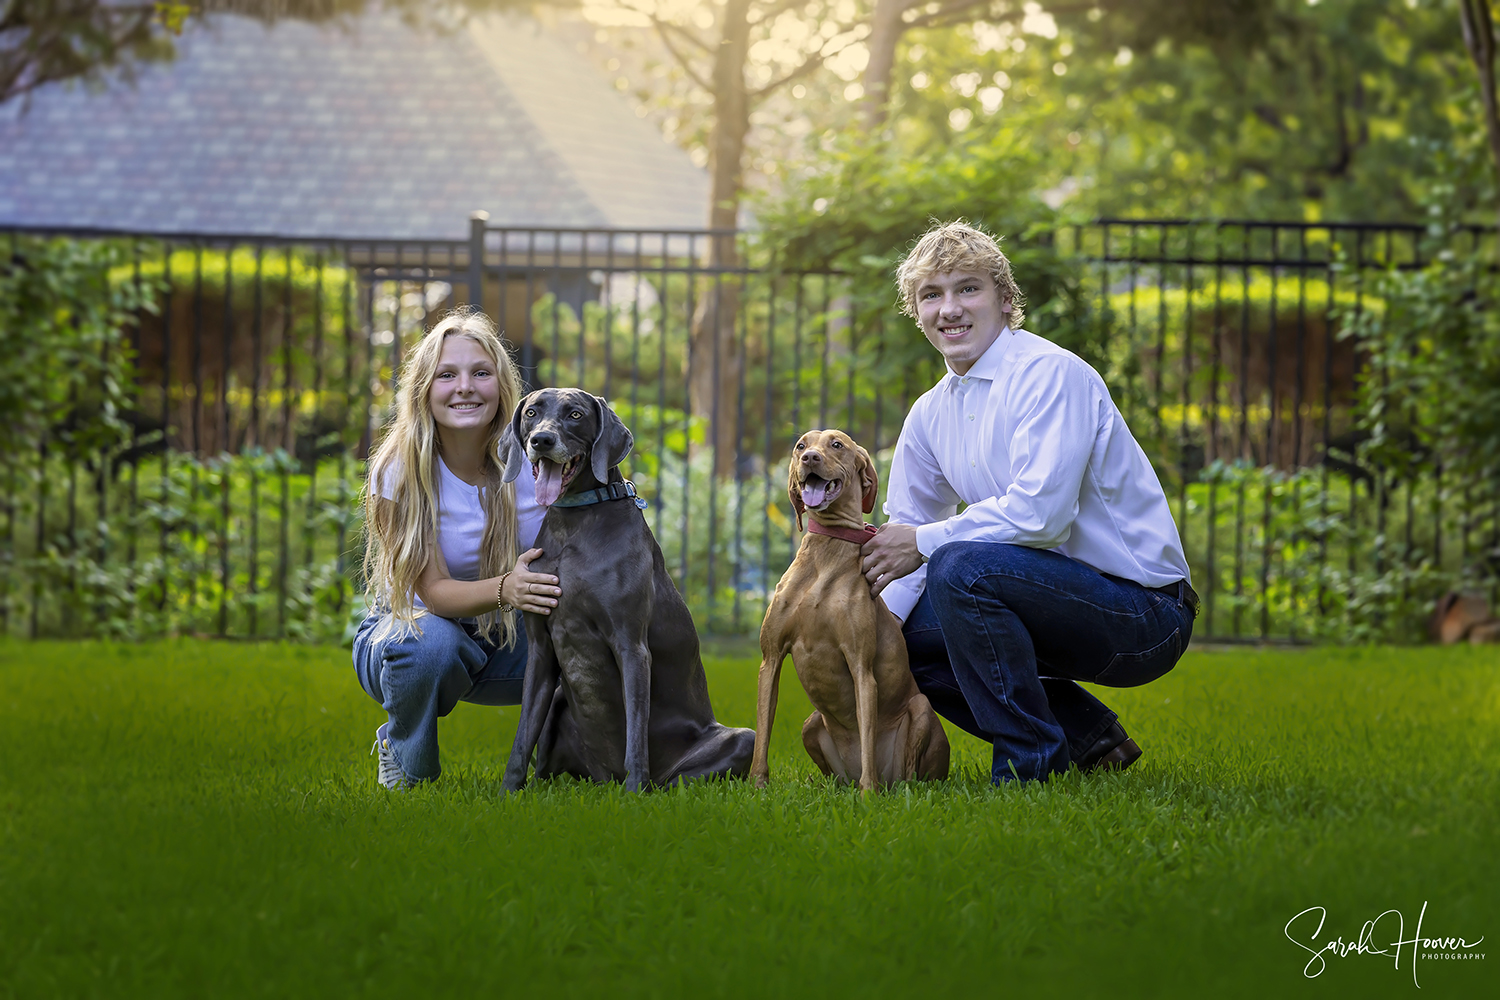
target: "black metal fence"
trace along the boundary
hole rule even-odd
[[[42,435],[6,468],[3,632],[33,636],[90,632],[96,615],[123,616],[141,629],[237,636],[315,636],[337,631],[356,605],[362,462],[390,406],[403,351],[448,308],[475,302],[500,321],[529,385],[578,385],[609,398],[635,433],[637,449],[624,470],[651,504],[648,517],[702,629],[748,632],[800,541],[785,496],[785,460],[794,437],[811,426],[843,426],[871,450],[884,472],[907,408],[941,373],[940,359],[895,308],[889,284],[866,275],[780,271],[771,252],[740,233],[494,228],[475,218],[468,241],[422,243],[83,232],[10,233],[13,260],[35,239],[115,240],[122,249],[107,280],[133,284],[149,302],[120,333],[134,378],[128,436],[106,453],[83,455]],[[1031,328],[1075,348],[1101,371],[1170,493],[1206,610],[1200,638],[1308,637],[1362,572],[1402,560],[1492,582],[1497,491],[1453,497],[1439,481],[1400,480],[1360,464],[1353,405],[1365,362],[1355,341],[1337,336],[1341,318],[1375,307],[1364,279],[1378,269],[1419,267],[1430,249],[1419,226],[1110,220],[1053,232],[1031,246],[1075,276],[1072,298],[1035,311]],[[1481,252],[1478,229],[1447,239],[1448,251]]]
[[[1401,599],[1422,599],[1450,586],[1484,587],[1493,593],[1500,570],[1500,479],[1457,492],[1443,481],[1441,462],[1430,475],[1402,474],[1363,459],[1359,445],[1369,435],[1356,419],[1361,383],[1380,378],[1358,338],[1341,335],[1365,313],[1386,305],[1371,289],[1382,272],[1420,270],[1437,256],[1493,254],[1494,233],[1490,228],[1320,222],[1105,220],[1060,234],[1071,254],[1092,266],[1102,325],[1111,332],[1101,366],[1128,420],[1146,446],[1173,500],[1194,577],[1207,606],[1197,634],[1222,639],[1296,638],[1341,632],[1326,616],[1372,603],[1371,589],[1399,586]],[[1406,571],[1393,578],[1384,572],[1398,565]]]

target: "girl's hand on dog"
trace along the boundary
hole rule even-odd
[[[505,579],[502,589],[503,601],[524,612],[547,615],[557,606],[557,599],[561,594],[558,578],[548,574],[532,572],[529,567],[531,562],[543,554],[541,549],[533,548],[521,554],[512,571]]]

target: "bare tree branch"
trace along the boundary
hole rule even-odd
[[[702,89],[713,93],[713,86],[694,69],[688,57],[682,54],[673,43],[667,29],[674,26],[662,21],[654,16],[649,16],[664,45],[687,76]]]
[[[685,40],[690,42],[704,53],[709,55],[713,53],[714,47],[683,26],[674,23],[661,20],[653,15],[651,19],[654,25],[660,30],[673,32]]]
[[[675,32],[685,40],[691,43],[706,55],[713,55],[714,48],[710,43],[703,40],[684,26],[673,22],[663,20],[652,10],[619,0],[621,8],[644,17],[656,28],[659,33],[669,30]]]
[[[985,20],[992,23],[1013,23],[1026,17],[1025,9],[1008,6],[1005,11],[994,11],[991,0],[950,0],[937,10],[904,22],[906,29],[949,26],[975,19],[976,15],[974,8],[982,6],[991,8],[986,12]],[[1046,13],[1057,15],[1067,15],[1085,12],[1097,6],[1094,2],[1052,5],[1044,9]]]
[[[157,43],[157,5],[153,3],[109,4],[93,1],[54,6],[44,0],[17,0],[6,5],[0,19],[0,102],[28,94],[39,86],[53,81],[77,77],[91,78],[111,68],[128,75],[135,57],[168,55],[172,47]]]
[[[778,79],[774,80],[759,88],[750,90],[751,99],[758,99],[795,80],[813,73],[827,61],[854,44],[862,41],[863,37],[850,37],[842,44],[831,51],[826,51],[827,44],[807,56],[801,64]],[[853,32],[857,26],[847,26],[841,28],[829,41]]]
[[[749,22],[751,27],[756,27],[769,22],[780,16],[780,14],[805,6],[806,0],[784,0],[776,4],[756,18]]]
[[[937,10],[908,20],[903,19],[907,29],[929,27],[942,23],[957,14],[966,13],[979,6],[991,6],[990,0],[950,0]],[[990,19],[996,21],[1008,21],[1015,20],[1024,15],[1024,11],[1012,10],[1002,14],[998,14]]]

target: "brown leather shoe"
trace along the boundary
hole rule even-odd
[[[1087,773],[1097,770],[1124,770],[1141,757],[1142,751],[1133,739],[1129,738],[1117,720],[1077,763],[1080,771]]]
[[[1142,751],[1133,739],[1127,738],[1100,758],[1086,770],[1088,771],[1101,770],[1123,770],[1127,768],[1142,756]]]

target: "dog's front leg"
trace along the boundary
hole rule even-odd
[[[785,654],[781,651],[767,651],[763,643],[763,658],[758,677],[757,715],[754,747],[750,776],[757,787],[764,787],[769,781],[768,748],[777,705],[780,674]]]
[[[502,786],[507,793],[519,790],[525,783],[532,754],[536,746],[549,711],[560,673],[558,661],[546,624],[542,622],[535,627],[528,627],[528,661],[523,683],[523,695],[520,717]]]
[[[651,780],[649,761],[649,731],[652,659],[646,637],[642,635],[617,653],[621,669],[625,714],[625,743],[626,791],[638,791]]]
[[[861,790],[867,792],[875,789],[879,782],[876,764],[876,743],[878,716],[878,685],[872,665],[869,660],[858,661],[850,660],[851,671],[855,680],[856,710],[859,734],[861,769],[859,784]]]

